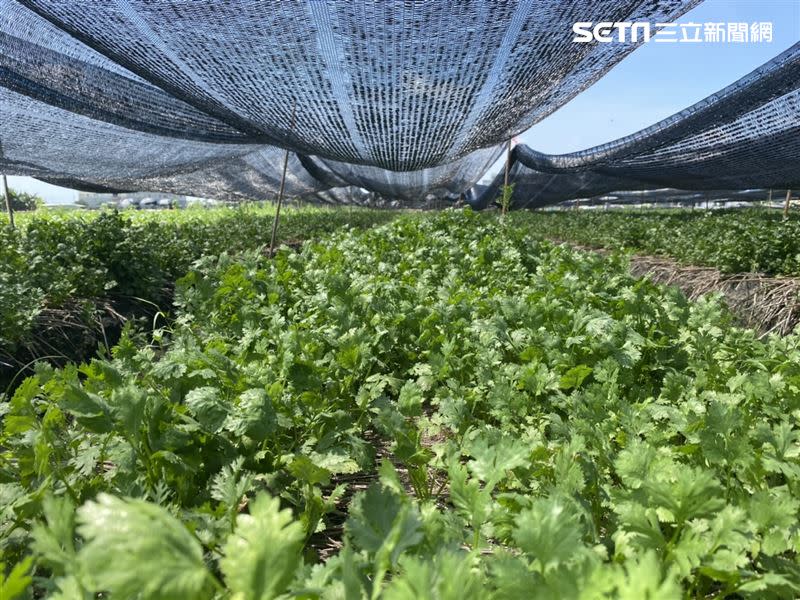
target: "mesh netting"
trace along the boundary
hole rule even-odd
[[[279,185],[284,151],[278,148],[240,144],[220,144],[161,137],[91,119],[43,103],[0,87],[0,102],[3,117],[0,131],[23,131],[22,135],[2,135],[2,170],[11,174],[28,175],[80,189],[103,187],[117,191],[148,190],[178,193],[189,191],[194,195],[233,199],[246,199],[275,193]],[[285,183],[288,196],[300,196],[331,187],[321,183],[309,175],[292,153]],[[10,157],[24,157],[15,161]]]
[[[280,175],[280,147],[305,156],[290,159],[290,195],[316,196],[329,187],[357,186],[412,203],[430,195],[458,196],[480,178],[497,154],[497,145],[535,124],[598,79],[636,46],[628,44],[574,44],[571,24],[577,21],[673,21],[700,0],[524,0],[502,3],[486,0],[460,0],[368,2],[203,2],[131,0],[0,0],[0,98],[4,117],[0,126],[0,168],[8,174],[31,175],[84,188],[167,191],[226,198],[261,197],[273,194]],[[323,179],[312,176],[303,164],[313,164]]]
[[[476,151],[467,156],[445,165],[407,172],[396,172],[369,166],[355,165],[330,160],[307,157],[303,162],[311,173],[321,181],[345,180],[352,185],[373,191],[382,196],[400,200],[407,204],[420,204],[432,198],[447,198],[457,200],[461,193],[473,186],[478,178],[494,164],[503,152],[503,144],[493,147]]]
[[[642,190],[668,187],[693,190],[739,190],[758,187],[776,188],[797,186],[800,182],[800,42],[741,80],[691,107],[638,133],[592,149],[565,155],[545,155],[522,145],[513,150],[509,181],[515,185],[512,199],[514,208],[536,207],[575,198],[587,198],[616,190]],[[500,173],[489,188],[472,203],[478,207],[484,207],[499,198],[505,174]]]

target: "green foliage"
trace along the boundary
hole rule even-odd
[[[779,212],[751,209],[747,210],[705,212],[701,211],[664,210],[658,211],[577,211],[521,213],[513,215],[518,224],[527,226],[529,231],[539,237],[672,257],[682,263],[715,267],[724,273],[757,272],[773,275],[800,276],[800,218],[793,216],[785,221]]]
[[[20,562],[6,575],[5,572],[5,564],[0,563],[0,598],[7,600],[13,600],[23,597],[31,583],[32,579],[28,573],[33,561],[32,557],[29,557]]]
[[[303,538],[301,525],[293,521],[291,511],[279,509],[280,501],[261,494],[251,503],[250,514],[239,515],[235,532],[230,536],[223,549],[224,555],[220,565],[229,588],[240,600],[269,600],[283,593],[293,578],[301,559],[300,554]]]
[[[120,300],[142,299],[148,303],[162,304],[167,298],[170,286],[188,271],[192,263],[201,257],[256,249],[268,244],[273,216],[272,210],[243,208],[197,211],[119,212],[107,210],[88,213],[59,213],[37,212],[26,218],[19,214],[17,231],[0,225],[0,355],[13,356],[18,349],[31,343],[36,318],[45,310],[84,308],[84,323],[91,327],[96,310],[108,298]],[[278,241],[293,242],[311,238],[344,227],[367,227],[390,220],[396,213],[354,209],[330,210],[306,208],[283,211]]]
[[[501,210],[504,215],[509,212],[512,206],[513,197],[514,189],[514,183],[502,186],[501,191],[501,195],[499,199]]]
[[[139,500],[125,500],[102,494],[94,501],[89,501],[79,510],[77,531],[85,541],[78,555],[79,573],[85,573],[86,588],[95,591],[108,591],[116,598],[140,598],[144,600],[198,600],[211,597],[210,575],[204,563],[202,547],[181,522],[159,506]]]
[[[258,252],[204,257],[178,283],[176,321],[145,345],[124,337],[109,359],[58,369],[41,366],[4,405],[0,445],[0,561],[22,597],[262,599],[288,595],[304,598],[627,598],[792,598],[800,595],[800,426],[800,336],[760,338],[736,327],[714,297],[692,304],[674,290],[631,277],[622,259],[585,253],[535,239],[526,223],[449,210],[436,216],[407,215],[377,229],[338,232],[268,260]],[[323,561],[319,540],[330,537],[339,542]]]
[[[43,199],[37,195],[25,192],[21,192],[10,189],[8,189],[9,196],[11,201],[11,206],[13,211],[33,211],[44,205]],[[6,211],[5,199],[0,195],[0,211]]]

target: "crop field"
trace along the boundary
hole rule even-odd
[[[257,249],[269,245],[274,209],[240,207],[236,209],[167,211],[85,212],[50,213],[46,212],[18,213],[16,230],[4,226],[0,216],[0,383],[4,383],[28,358],[75,352],[75,345],[94,346],[104,333],[96,331],[105,306],[115,312],[127,310],[135,314],[147,309],[169,308],[173,282],[188,271],[192,263],[203,256]],[[396,213],[355,209],[302,208],[283,210],[278,242],[296,242],[344,227],[366,227],[391,220]]]
[[[529,219],[447,211],[436,216],[408,214],[373,229],[343,229],[279,252],[272,261],[256,250],[184,261],[189,272],[176,283],[174,320],[147,336],[125,332],[112,357],[56,369],[41,362],[3,407],[0,453],[0,541],[9,598],[131,598],[172,600],[298,598],[442,599],[503,598],[793,598],[800,594],[798,510],[800,506],[800,337],[759,337],[733,325],[725,307],[713,298],[690,304],[678,291],[631,277],[622,257],[602,257],[544,241]]]
[[[757,272],[769,275],[800,276],[800,216],[792,213],[788,219],[783,219],[781,212],[759,209],[709,212],[699,210],[609,211],[542,212],[534,214],[520,213],[513,215],[528,224],[531,231],[542,237],[610,248],[624,248],[640,252],[671,257],[685,264],[711,266],[725,273]]]

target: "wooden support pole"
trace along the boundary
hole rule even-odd
[[[508,186],[509,180],[509,174],[511,154],[511,144],[513,140],[509,139],[507,146],[506,158],[504,176],[504,186]]]
[[[788,189],[786,195],[783,216],[784,219],[787,219],[789,215],[790,202],[791,196],[791,189]]]
[[[4,173],[0,179],[0,189],[2,192],[5,202],[6,208],[8,215],[11,228],[15,227],[14,215],[11,200],[10,194],[8,190],[7,181],[6,175]]]
[[[507,189],[509,184],[509,175],[511,155],[511,150],[512,138],[510,138],[507,145],[506,159],[505,163],[504,176],[504,183],[503,198],[505,199],[507,193]],[[507,210],[507,202],[503,202],[501,209],[501,214],[505,214]]]
[[[280,212],[285,188],[285,180],[288,164],[289,152],[288,147],[285,151],[282,174],[279,191],[276,212],[273,222],[269,252],[269,258],[272,259],[274,254],[274,250],[277,230],[280,216]],[[290,132],[293,132],[295,121],[296,102],[293,102],[292,114],[290,124]]]

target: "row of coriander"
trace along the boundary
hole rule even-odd
[[[245,208],[234,209],[137,212],[100,211],[89,213],[70,212],[60,213],[36,212],[21,219],[17,230],[0,224],[0,353],[11,354],[31,343],[37,318],[44,309],[57,309],[82,303],[90,308],[107,299],[138,299],[162,305],[173,282],[188,271],[194,261],[204,256],[255,249],[268,244],[274,214],[272,209]],[[345,226],[364,227],[386,222],[395,216],[391,212],[347,209],[331,210],[305,208],[283,212],[279,241],[292,241],[319,236]]]
[[[520,212],[513,215],[516,223],[526,223],[531,233],[548,238],[610,248],[625,248],[641,253],[671,257],[684,264],[715,267],[724,273],[756,272],[771,275],[800,276],[800,218],[795,215],[785,221],[777,211],[754,209],[709,212],[682,210],[639,211],[635,210],[607,211]]]
[[[733,328],[722,306],[712,301],[689,305],[678,293],[630,278],[623,263],[535,241],[513,222],[466,212],[423,218],[405,217],[373,231],[340,233],[269,262],[260,257],[206,259],[178,285],[178,320],[144,349],[124,339],[111,361],[57,371],[44,368],[17,391],[4,418],[2,551],[9,565],[19,561],[18,580],[34,556],[37,592],[75,598],[106,590],[114,598],[270,598],[286,592],[303,597],[472,598],[671,597],[795,597],[800,585],[797,566],[799,351],[796,337],[758,341],[752,333]],[[345,518],[342,549],[323,563],[314,558],[320,531],[338,539],[338,526]],[[351,499],[351,480],[378,471],[378,480]],[[392,460],[376,463],[376,439],[388,445]]]

